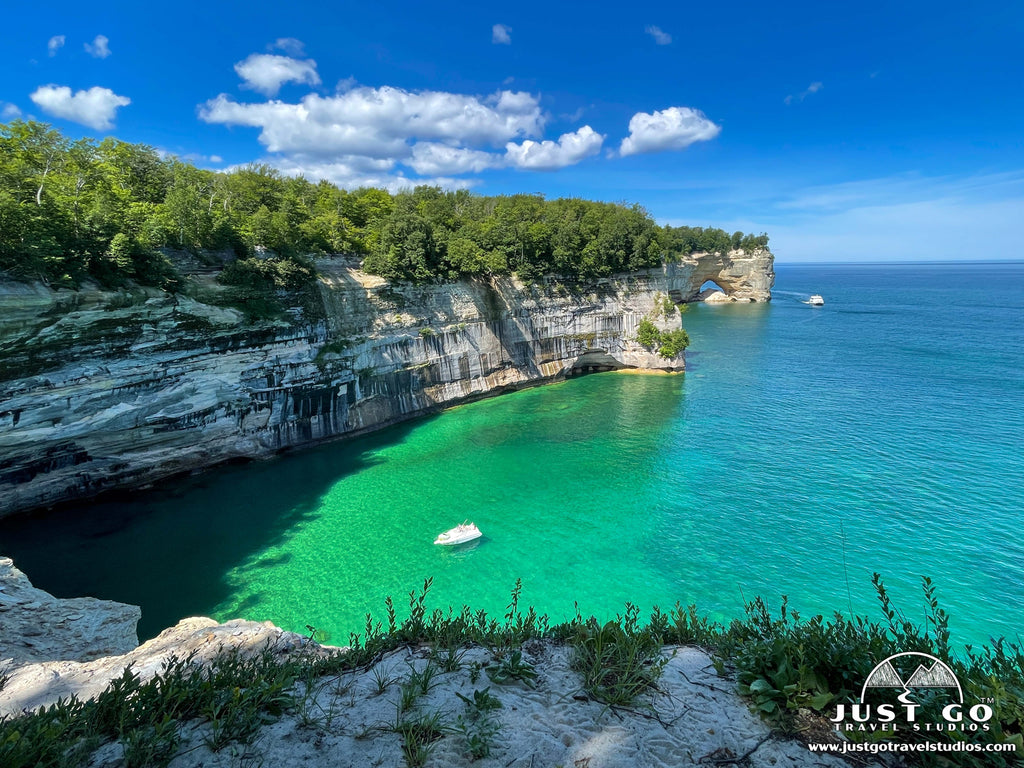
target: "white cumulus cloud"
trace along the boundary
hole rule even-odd
[[[412,146],[412,158],[403,162],[417,173],[423,175],[430,175],[476,173],[492,168],[500,167],[505,162],[501,154],[431,142],[418,142]]]
[[[375,160],[352,156],[344,156],[326,161],[301,157],[276,157],[268,161],[284,174],[291,176],[301,176],[313,180],[326,179],[344,188],[372,187],[386,189],[393,193],[420,185],[438,186],[450,189],[470,188],[479,182],[474,179],[462,179],[440,176],[421,178],[411,178],[394,171],[395,163],[389,160]]]
[[[234,69],[244,82],[242,87],[255,90],[268,96],[276,95],[284,83],[291,82],[303,83],[313,86],[319,85],[321,81],[316,69],[316,62],[310,59],[304,60],[273,54],[252,54],[244,60],[235,64]]]
[[[450,144],[493,145],[517,137],[539,135],[544,122],[538,99],[527,93],[501,91],[485,99],[475,96],[433,91],[412,92],[384,85],[380,88],[362,87],[328,97],[310,93],[296,105],[274,100],[260,104],[241,104],[222,94],[201,107],[200,116],[205,122],[256,127],[261,129],[259,140],[271,152],[308,154],[325,156],[347,154],[375,157],[401,157],[410,154],[409,142],[415,140],[446,142]]]
[[[132,101],[127,97],[115,94],[112,90],[97,86],[72,93],[72,89],[66,86],[46,85],[38,88],[30,95],[30,99],[46,113],[99,130],[108,130],[114,127],[114,117],[118,108],[129,105]]]
[[[65,35],[55,35],[50,38],[47,45],[49,57],[55,56],[60,48],[64,46],[66,39]]]
[[[334,94],[310,93],[293,103],[272,97],[257,103],[245,103],[223,93],[199,106],[199,118],[207,123],[258,128],[258,140],[267,153],[263,160],[291,175],[328,179],[344,187],[377,186],[395,190],[423,184],[465,189],[479,181],[468,176],[500,168],[541,171],[563,168],[599,153],[606,138],[587,125],[552,140],[542,138],[548,117],[541,108],[539,96],[527,92],[501,89],[487,96],[427,90],[412,91],[390,86],[360,86],[351,79],[340,82]],[[263,84],[266,92],[285,80],[268,77]],[[283,57],[252,55],[247,61]]]
[[[501,24],[494,24],[492,27],[492,43],[497,44],[511,44],[511,39],[510,34],[512,30],[507,25]]]
[[[658,26],[650,25],[645,28],[645,32],[651,36],[657,45],[667,45],[671,43],[672,39],[671,35],[663,31]]]
[[[619,153],[624,156],[634,154],[683,149],[696,142],[713,139],[720,133],[721,128],[708,119],[702,112],[686,107],[672,107],[652,113],[636,113],[629,122],[629,136],[622,141]]]
[[[84,48],[89,55],[95,58],[106,59],[111,53],[109,46],[109,39],[105,36],[101,34],[96,36],[93,42],[84,44]]]
[[[801,102],[808,96],[819,91],[823,88],[823,83],[817,81],[811,83],[805,90],[797,94],[788,95],[784,100],[785,104],[789,105],[795,102]]]
[[[574,132],[563,134],[556,142],[548,140],[539,142],[528,140],[518,144],[511,142],[506,145],[506,156],[510,165],[521,169],[534,170],[553,170],[577,163],[584,159],[599,152],[605,137],[595,132],[588,124]]]
[[[0,119],[7,121],[22,118],[22,113],[20,109],[17,105],[10,103],[0,102]]]

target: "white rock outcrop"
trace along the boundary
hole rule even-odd
[[[734,678],[717,674],[706,651],[689,647],[665,647],[665,666],[655,688],[643,693],[633,707],[608,707],[585,694],[579,673],[573,669],[571,647],[550,641],[532,640],[523,644],[522,657],[537,673],[531,683],[494,684],[487,673],[497,665],[496,654],[481,647],[462,647],[458,667],[446,672],[436,668],[432,683],[406,718],[436,713],[446,735],[433,745],[430,765],[496,767],[500,766],[573,765],[597,768],[669,767],[710,763],[739,763],[752,766],[844,766],[840,758],[810,752],[802,743],[773,734],[737,693]],[[129,667],[142,681],[154,677],[172,657],[200,668],[223,654],[251,655],[270,650],[281,657],[308,658],[337,652],[267,623],[237,620],[220,624],[208,618],[187,618],[139,647],[121,619],[138,619],[138,608],[86,598],[59,600],[33,587],[9,559],[0,559],[0,594],[5,596],[0,633],[0,647],[8,648],[19,630],[10,617],[37,615],[44,605],[51,616],[34,654],[4,662],[7,679],[0,689],[0,718],[15,717],[72,696],[85,701],[99,694]],[[265,724],[252,743],[211,752],[210,724],[202,718],[179,724],[181,738],[170,768],[235,767],[241,755],[254,763],[279,766],[330,765],[334,766],[403,765],[401,738],[392,730],[402,683],[430,663],[431,648],[414,644],[388,653],[370,666],[296,685],[294,693],[300,706]],[[488,756],[471,756],[467,735],[456,728],[460,714],[472,719],[465,706],[483,688],[501,704],[489,714],[493,725]],[[87,764],[94,768],[124,765],[124,744],[110,741],[97,745]],[[96,631],[88,636],[75,633],[59,620],[63,609],[69,621],[90,620]],[[818,736],[835,741],[823,720]],[[116,649],[111,655],[95,657],[104,648]]]
[[[9,558],[0,557],[0,667],[9,668],[16,664],[62,660],[85,661],[130,651],[138,645],[136,627],[141,615],[140,607],[88,597],[60,599],[34,587]]]

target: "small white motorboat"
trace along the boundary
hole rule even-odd
[[[456,545],[472,541],[481,537],[482,533],[477,526],[473,523],[467,521],[438,535],[433,544],[447,546]]]
[[[825,303],[823,297],[820,295],[811,295],[806,303],[812,306],[823,306]]]

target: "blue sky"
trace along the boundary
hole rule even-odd
[[[662,222],[769,232],[779,262],[1023,258],[1018,227],[1024,215],[1024,4],[1005,2],[954,3],[601,3],[518,4],[500,8],[464,3],[190,3],[19,4],[5,9],[0,48],[0,119],[33,118],[51,122],[73,136],[111,136],[151,145],[214,169],[260,160],[315,180],[323,175],[344,186],[372,183],[394,188],[423,181],[470,187],[482,193],[534,192],[640,203]]]

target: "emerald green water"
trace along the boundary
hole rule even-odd
[[[876,612],[869,575],[878,570],[910,618],[923,617],[919,576],[931,575],[960,642],[982,642],[992,635],[1014,636],[1024,624],[1024,546],[1021,541],[1024,416],[1024,265],[780,268],[775,300],[768,306],[693,307],[683,318],[693,340],[685,376],[600,374],[476,403],[357,440],[284,456],[272,462],[228,468],[130,500],[8,520],[0,524],[0,545],[38,585],[62,596],[91,594],[143,605],[142,635],[150,636],[187,614],[271,620],[289,629],[321,628],[339,643],[362,628],[367,610],[382,617],[385,594],[400,603],[430,575],[434,578],[429,607],[470,605],[501,616],[516,578],[523,579],[523,601],[560,620],[575,611],[609,617],[630,600],[645,608],[693,602],[718,619],[740,615],[743,601],[759,594],[776,604],[783,593],[800,612]],[[451,550],[431,544],[436,534],[468,517],[486,534],[477,544]],[[826,295],[826,308],[810,308],[800,301],[813,291]]]

